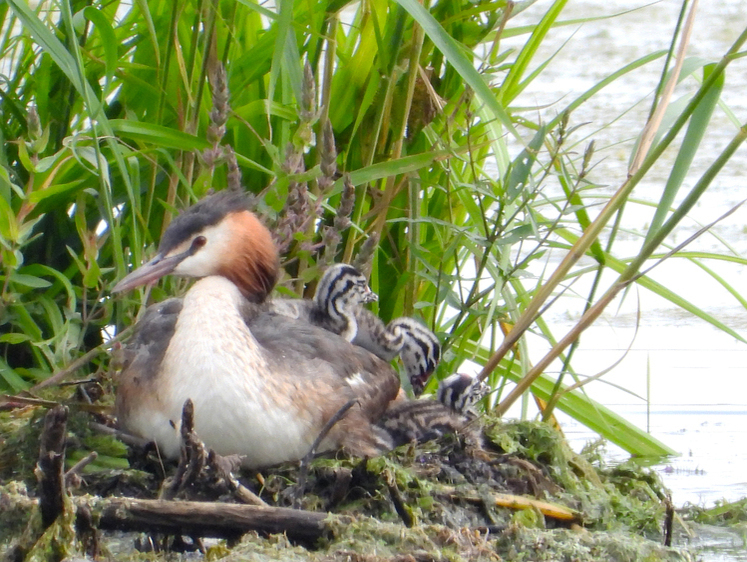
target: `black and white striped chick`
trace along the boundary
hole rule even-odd
[[[467,442],[479,446],[481,442],[481,430],[479,426],[472,423],[472,417],[456,411],[437,401],[425,399],[416,400],[400,400],[393,402],[376,424],[388,441],[389,449],[413,442],[423,442],[441,437],[447,434],[460,434],[465,437]]]
[[[368,287],[365,277],[355,267],[345,264],[334,264],[327,269],[319,283],[313,299],[274,299],[269,302],[270,312],[305,321],[335,333],[388,362],[400,356],[416,396],[421,393],[426,382],[435,369],[440,359],[440,343],[435,335],[418,321],[407,317],[398,318],[386,324],[372,312],[363,308],[363,304],[375,301],[378,297]]]
[[[438,438],[451,433],[461,434],[467,442],[480,447],[482,443],[480,426],[471,423],[477,415],[471,408],[490,391],[490,387],[485,383],[467,374],[456,373],[440,381],[437,393],[437,400],[426,399],[395,401],[387,410],[377,423],[394,447],[413,442],[421,442]]]
[[[347,341],[353,341],[358,331],[356,315],[362,304],[376,301],[378,297],[368,286],[366,279],[358,270],[347,264],[334,264],[327,269],[322,277],[312,300],[296,299],[274,299],[269,302],[271,312],[308,322],[337,334]]]
[[[437,393],[437,398],[439,402],[447,406],[456,412],[467,414],[474,413],[471,409],[478,402],[490,391],[490,387],[483,381],[478,381],[473,377],[467,374],[459,373],[455,373],[440,381]]]
[[[359,330],[352,343],[368,350],[382,359],[391,362],[398,354],[401,358],[414,393],[420,395],[428,379],[435,369],[440,359],[440,342],[434,334],[419,322],[409,317],[396,318],[386,325],[380,318],[368,310],[360,308],[355,312]]]

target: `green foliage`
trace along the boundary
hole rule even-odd
[[[708,508],[689,504],[685,506],[685,517],[689,520],[694,521],[698,523],[711,525],[743,527],[745,522],[747,522],[747,498],[731,502],[725,500],[717,501],[715,506]]]
[[[39,438],[43,428],[44,412],[39,408],[30,408],[20,412],[5,412],[0,415],[0,433],[3,437],[0,443],[0,477],[4,481],[24,482],[30,485],[35,485],[35,480],[33,474],[39,455]]]
[[[486,434],[492,442],[501,448],[505,453],[516,454],[542,465],[555,466],[567,466],[570,457],[575,456],[570,450],[561,433],[546,424],[524,422],[520,423],[497,424],[486,428]]]
[[[307,220],[286,239],[284,291],[301,294],[327,261],[351,261],[369,237],[380,237],[371,272],[371,286],[380,296],[378,313],[385,319],[407,314],[420,317],[443,339],[445,355],[437,375],[443,378],[471,359],[483,365],[538,294],[544,281],[529,274],[529,266],[552,248],[590,255],[603,268],[634,275],[642,262],[622,260],[598,241],[606,223],[591,222],[586,207],[607,195],[589,179],[594,156],[573,125],[573,110],[602,88],[663,56],[654,52],[610,74],[548,123],[538,122],[533,112],[521,112],[523,90],[552,60],[538,60],[541,44],[558,23],[565,0],[555,0],[530,29],[514,26],[512,16],[530,4],[458,0],[434,3],[374,0],[353,4],[332,0],[313,3],[283,0],[274,11],[248,1],[184,2],[82,2],[66,0],[31,8],[25,0],[10,0],[0,6],[0,56],[9,69],[0,90],[0,249],[0,390],[15,393],[41,382],[92,350],[99,351],[82,371],[108,370],[104,333],[115,334],[134,320],[147,298],[142,294],[115,301],[107,295],[114,282],[152,253],[165,225],[178,209],[237,179],[234,155],[247,189],[258,195],[258,211],[279,231],[294,196],[306,205]],[[688,130],[648,239],[656,243],[641,254],[645,260],[686,210],[669,211],[723,86],[724,59],[719,65],[688,66],[688,73],[702,70],[705,82],[688,107],[671,112],[630,189],[687,122]],[[558,378],[545,375],[531,382],[536,393],[636,454],[662,454],[668,449],[586,397],[581,389],[567,390]],[[530,369],[524,341],[500,360],[489,381],[496,387],[525,378]],[[348,172],[355,196],[350,229],[334,226],[345,188],[336,172]],[[727,327],[675,293],[642,276],[634,280],[727,331]],[[151,293],[156,300],[180,290],[184,284],[170,279]],[[502,37],[525,35],[524,45],[515,51],[501,46]],[[539,318],[534,326],[550,343],[556,340]],[[327,126],[334,133],[335,152],[323,140]],[[629,190],[612,204],[610,214],[628,198]],[[221,63],[226,69],[225,86],[216,78]],[[716,165],[700,187],[706,188],[719,169]],[[559,272],[558,282],[577,273]]]

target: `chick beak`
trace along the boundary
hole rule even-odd
[[[371,290],[371,289],[367,287],[365,292],[363,296],[363,302],[365,303],[369,303],[378,301],[378,295]]]
[[[183,259],[187,257],[184,253],[166,257],[159,253],[151,260],[140,267],[133,271],[118,282],[111,291],[111,293],[117,293],[131,290],[140,286],[155,282],[162,277],[172,272]]]
[[[423,392],[424,388],[434,370],[431,370],[417,375],[410,376],[410,382],[415,396],[419,396]]]

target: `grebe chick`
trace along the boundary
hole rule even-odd
[[[333,264],[325,272],[320,280],[312,300],[279,298],[268,301],[270,311],[286,316],[303,320],[337,334],[348,341],[353,341],[357,333],[356,311],[360,309],[363,304],[376,301],[378,297],[368,286],[366,279],[357,269],[347,264]]]
[[[454,410],[435,400],[420,398],[422,399],[396,401],[389,407],[377,424],[395,447],[414,442],[422,442],[438,438],[446,434],[463,434],[468,441],[479,446],[481,442],[481,430],[477,424],[471,424],[472,418],[460,412]]]
[[[462,413],[472,413],[473,406],[479,402],[484,396],[490,392],[490,386],[483,381],[477,381],[472,375],[461,373],[455,373],[440,381],[437,393],[437,400],[457,412]]]
[[[222,455],[240,454],[246,467],[257,468],[304,458],[327,421],[352,399],[358,402],[331,430],[319,448],[320,452],[344,448],[354,455],[373,456],[391,447],[391,440],[376,424],[399,391],[399,379],[392,367],[365,350],[315,325],[270,313],[264,301],[274,285],[279,270],[277,250],[266,227],[248,209],[248,199],[241,193],[225,191],[209,196],[179,215],[164,232],[156,257],[122,279],[112,290],[119,293],[155,281],[167,274],[198,278],[182,299],[153,305],[146,313],[125,351],[125,364],[119,376],[116,401],[117,418],[123,430],[155,442],[163,456],[175,458],[179,456],[181,411],[186,399],[192,399],[195,409],[195,431],[207,446]]]
[[[397,318],[386,324],[377,316],[368,310],[360,308],[355,311],[358,331],[353,343],[368,350],[382,359],[390,361],[400,354],[408,378],[416,396],[422,393],[425,384],[439,362],[441,349],[439,340],[430,330],[416,320],[408,317]]]
[[[408,378],[416,395],[420,394],[429,377],[435,369],[440,358],[440,343],[434,334],[414,319],[403,317],[391,321],[388,325],[372,312],[361,305],[379,299],[368,287],[365,277],[355,268],[346,264],[334,264],[325,271],[312,300],[279,298],[268,301],[272,312],[306,321],[333,332],[389,362],[400,354]]]

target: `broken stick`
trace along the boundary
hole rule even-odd
[[[39,458],[35,472],[39,483],[39,505],[42,517],[43,529],[49,527],[63,511],[64,507],[63,497],[65,493],[64,476],[65,443],[67,415],[67,408],[61,405],[57,405],[47,412],[41,437]]]
[[[204,502],[152,500],[144,500],[120,498],[108,498],[95,503],[94,514],[99,513],[99,529],[106,530],[156,532],[171,534],[183,534],[207,537],[230,538],[251,531],[270,534],[284,533],[292,540],[312,542],[331,532],[325,520],[330,514],[286,508]]]

